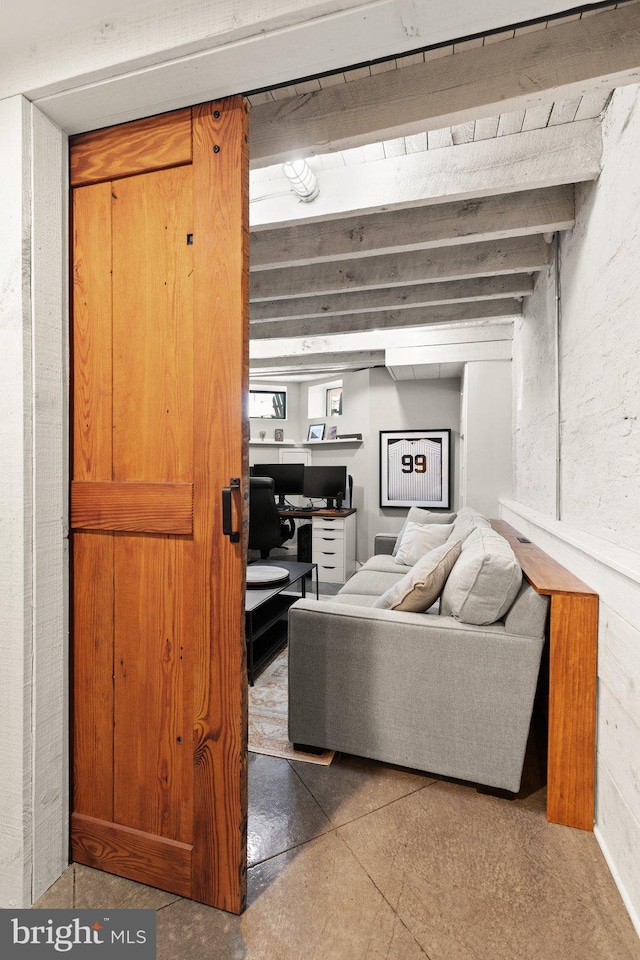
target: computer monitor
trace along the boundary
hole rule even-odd
[[[334,500],[338,500],[338,507],[346,497],[347,483],[347,466],[305,466],[303,494],[310,498],[325,498],[329,508],[334,507]]]
[[[270,477],[274,480],[274,491],[278,499],[278,506],[285,507],[285,496],[303,494],[303,482],[305,467],[303,463],[271,463],[269,464],[255,464],[251,469],[251,475],[255,477],[263,476]]]

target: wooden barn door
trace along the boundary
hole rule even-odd
[[[229,99],[76,137],[71,142],[73,205],[73,455],[71,503],[73,542],[73,773],[72,860],[238,913],[244,907],[246,880],[246,684],[243,621],[245,553],[243,530],[245,481],[243,397],[248,385],[248,115],[241,98]]]

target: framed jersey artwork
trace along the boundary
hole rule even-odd
[[[451,455],[451,430],[438,430],[380,431],[380,507],[413,507],[450,509]]]

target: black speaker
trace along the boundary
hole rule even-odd
[[[298,562],[312,563],[312,523],[304,523],[297,526],[297,546],[298,544],[297,558]]]

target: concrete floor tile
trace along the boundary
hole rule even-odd
[[[37,901],[34,905],[34,909],[71,909],[74,905],[74,865],[70,865],[61,876]]]
[[[424,960],[424,952],[391,909],[344,843],[332,832],[249,870],[249,904],[241,925],[248,960],[381,960]]]
[[[247,952],[241,930],[242,918],[189,900],[179,900],[157,912],[157,960],[245,960]]]
[[[157,909],[173,902],[177,899],[176,894],[170,893],[76,863],[75,896],[75,908],[148,908]]]
[[[341,825],[366,814],[434,782],[428,775],[354,756],[343,754],[336,757],[329,768],[296,761],[289,761],[298,775],[302,779],[334,826]]]
[[[528,800],[511,802],[479,794],[472,788],[441,781],[347,825],[337,831],[432,960],[640,960],[640,945],[593,834],[546,823],[544,813]]]
[[[331,829],[331,824],[312,795],[285,759],[249,754],[248,864],[252,865],[312,839]]]

